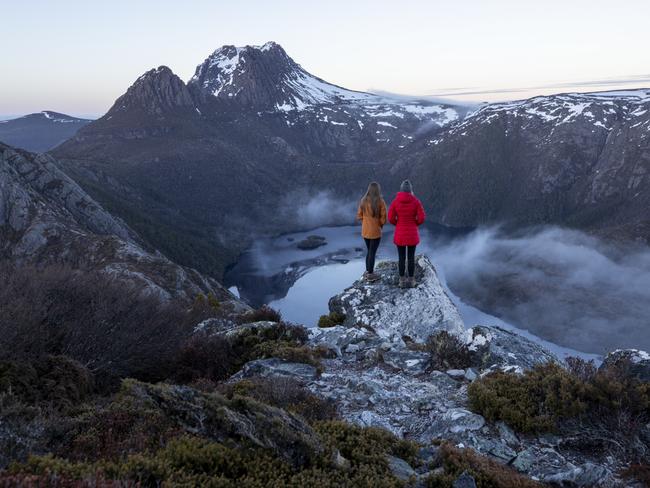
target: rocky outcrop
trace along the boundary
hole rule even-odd
[[[128,110],[138,109],[150,114],[160,115],[170,110],[185,109],[194,109],[195,105],[192,95],[185,83],[166,66],[161,66],[145,73],[137,79],[124,95],[117,99],[111,110],[116,112]]]
[[[597,452],[590,453],[560,436],[517,434],[503,422],[492,423],[469,409],[467,386],[481,376],[499,369],[519,373],[543,362],[561,362],[552,353],[524,337],[497,327],[477,326],[466,331],[456,307],[446,294],[431,263],[425,258],[418,258],[419,285],[413,289],[399,289],[394,281],[395,263],[382,263],[377,267],[382,279],[373,285],[358,281],[330,301],[331,311],[347,314],[345,324],[327,328],[313,329],[310,333],[310,345],[330,350],[333,358],[322,360],[321,376],[301,375],[300,379],[312,392],[335,402],[343,418],[358,425],[384,428],[400,436],[418,441],[428,447],[433,439],[445,440],[461,448],[471,448],[534,478],[561,486],[622,486],[615,476],[615,461]],[[435,370],[426,339],[439,331],[450,331],[467,364],[463,369]],[[239,375],[287,376],[286,370],[300,373],[305,365],[277,363],[261,365],[256,361],[247,365]],[[413,475],[409,465],[392,458],[389,463],[393,472],[404,479]],[[458,486],[471,486],[468,476],[457,479]]]
[[[608,354],[603,361],[602,367],[613,366],[618,366],[627,374],[640,380],[646,382],[650,382],[650,354],[645,351],[634,349],[619,349]]]
[[[161,384],[154,385],[133,380],[125,380],[122,387],[121,395],[139,409],[159,411],[167,418],[173,419],[184,431],[220,442],[238,442],[245,446],[252,446],[270,449],[295,465],[303,465],[312,460],[324,450],[319,437],[303,419],[283,410],[247,399],[241,398],[229,400],[217,393],[207,394],[185,386]]]
[[[237,308],[247,308],[214,280],[204,276],[192,269],[178,266],[159,253],[147,250],[138,235],[122,221],[109,213],[61,170],[50,155],[36,155],[0,144],[0,258],[16,263],[66,264],[74,268],[99,270],[137,284],[145,291],[165,298],[174,297],[193,300],[198,293],[213,293],[219,300],[233,304]]]
[[[343,292],[330,300],[329,306],[331,311],[345,315],[345,326],[362,326],[375,331],[379,337],[386,339],[400,338],[407,336],[417,342],[424,342],[435,330],[445,330],[458,335],[465,329],[458,311],[446,293],[437,275],[435,268],[426,256],[417,255],[415,275],[418,285],[414,288],[407,289],[395,294],[398,280],[397,262],[380,262],[375,271],[380,278],[377,282],[369,283],[359,280]]]

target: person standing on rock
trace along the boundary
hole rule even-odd
[[[379,276],[374,273],[375,260],[377,251],[381,240],[382,228],[385,225],[387,216],[386,204],[381,194],[381,189],[379,183],[372,181],[369,185],[366,193],[360,202],[357,213],[357,220],[362,221],[362,234],[367,248],[366,263],[366,270],[364,273],[364,279],[371,282],[379,280]]]
[[[403,288],[408,286],[412,287],[416,286],[415,277],[415,256],[416,246],[420,243],[418,227],[424,222],[426,216],[422,204],[413,194],[412,185],[409,180],[404,180],[401,184],[400,189],[390,207],[388,213],[388,219],[391,224],[395,225],[394,242],[397,247],[399,259],[398,265],[399,275],[399,286]],[[406,272],[408,266],[408,275]]]

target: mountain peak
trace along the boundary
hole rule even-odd
[[[149,113],[161,114],[166,111],[182,107],[194,107],[194,102],[192,96],[185,83],[166,66],[161,66],[146,72],[137,79],[124,95],[119,98],[109,112],[125,111],[134,108],[143,110]]]
[[[292,59],[279,44],[271,41],[261,46],[250,46],[238,47],[231,45],[222,46],[216,50],[198,67],[188,84],[200,92],[202,96],[233,100],[241,104],[261,110],[281,109],[285,111],[303,108],[310,105],[375,98],[373,95],[344,89],[310,74]]]

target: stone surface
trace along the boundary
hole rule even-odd
[[[268,359],[261,359],[248,362],[244,366],[237,374],[232,377],[232,380],[238,380],[243,378],[258,377],[280,377],[297,379],[304,382],[314,380],[318,377],[318,372],[315,367],[307,364],[299,363],[294,363],[276,358],[270,358]]]
[[[473,477],[469,473],[465,471],[453,482],[452,487],[455,488],[476,488],[476,483]]]
[[[417,475],[416,471],[404,460],[400,458],[393,456],[388,455],[387,458],[389,468],[394,476],[399,479],[403,481],[407,481],[413,477],[416,477]]]
[[[494,327],[475,327],[465,332],[461,330],[457,335],[470,351],[474,367],[455,371],[430,370],[429,353],[412,338],[405,341],[390,322],[386,328],[379,314],[375,321],[365,327],[346,324],[330,328],[310,330],[309,344],[313,346],[322,346],[336,352],[336,356],[323,361],[323,373],[316,378],[311,371],[297,374],[313,393],[334,401],[342,418],[357,425],[383,428],[399,436],[421,442],[425,447],[418,453],[423,465],[417,469],[416,483],[421,486],[427,473],[439,464],[437,448],[431,445],[431,440],[438,439],[474,450],[538,479],[553,477],[582,480],[587,474],[573,469],[588,463],[604,468],[597,472],[609,472],[599,486],[620,486],[611,474],[607,459],[596,453],[591,454],[564,448],[559,454],[561,437],[548,435],[532,436],[518,435],[503,422],[489,423],[480,415],[469,410],[467,389],[471,380],[495,370],[510,368],[520,372],[542,362],[560,360],[539,345],[511,332]],[[382,283],[379,290],[371,290],[379,310],[400,305],[422,311],[418,304],[399,302],[404,291],[389,283]],[[248,363],[241,375],[286,374],[278,369],[279,360]],[[345,298],[346,313],[357,316],[369,316],[369,302],[364,300],[355,301]],[[441,286],[436,273],[427,274],[419,286],[431,290]],[[442,304],[428,303],[429,309],[446,310],[453,305],[446,295],[435,295]],[[357,282],[343,294],[367,289],[365,284]],[[416,294],[411,299],[432,299],[429,293]],[[339,295],[330,301],[333,308],[342,302]],[[397,461],[400,467],[403,474],[412,473]],[[455,307],[450,317],[456,317]],[[262,323],[249,326],[266,326]],[[282,365],[291,369],[297,367]]]
[[[433,333],[438,330],[446,330],[455,334],[461,334],[464,330],[464,325],[457,309],[446,293],[437,275],[435,268],[427,257],[418,254],[416,258],[416,277],[418,284],[415,288],[401,289],[396,287],[398,279],[395,262],[380,262],[376,267],[375,273],[380,277],[377,282],[369,283],[359,280],[340,294],[332,298],[329,305],[331,311],[344,314],[346,319],[343,325],[348,326],[363,325],[372,329],[382,338],[392,339],[407,336],[414,341],[422,343]]]
[[[610,365],[620,366],[626,373],[645,382],[650,382],[650,354],[645,351],[634,349],[619,349],[608,354],[603,361],[603,366]]]
[[[481,370],[492,369],[514,369],[518,371],[523,371],[529,369],[538,364],[549,362],[560,362],[556,356],[541,346],[514,332],[498,327],[475,326],[467,330],[465,338],[475,366]]]
[[[586,463],[579,466],[574,467],[570,469],[549,475],[542,478],[544,481],[556,485],[565,486],[588,487],[595,486],[604,481],[612,474],[603,466],[595,465],[592,463]]]

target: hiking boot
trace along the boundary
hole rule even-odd
[[[403,276],[400,276],[399,278],[399,282],[398,286],[401,288],[406,288],[407,284],[407,278]]]
[[[374,273],[368,273],[365,278],[368,282],[375,282],[379,280],[380,278],[381,277],[377,274],[373,272]]]
[[[414,288],[418,285],[417,284],[416,280],[414,276],[413,276],[408,279],[408,283],[410,288]]]

